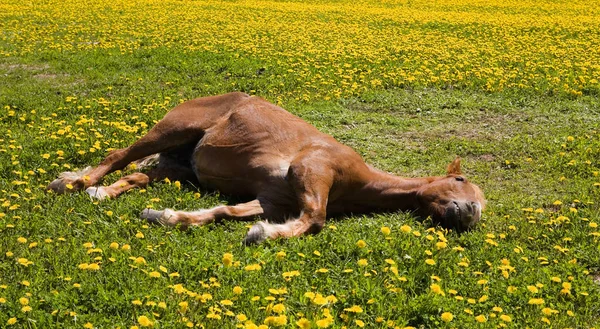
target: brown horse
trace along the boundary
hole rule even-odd
[[[328,215],[398,210],[413,211],[421,217],[429,216],[442,226],[459,230],[468,229],[480,220],[485,201],[482,191],[461,174],[459,157],[447,167],[447,175],[439,177],[403,178],[386,173],[367,165],[355,151],[283,109],[260,98],[240,93],[230,93],[224,95],[201,98],[185,102],[173,109],[144,136],[129,147],[111,152],[98,166],[75,173],[68,171],[48,185],[48,189],[61,193],[86,189],[91,196],[98,199],[113,198],[134,187],[145,187],[150,181],[165,179],[197,182],[229,194],[250,197],[252,201],[231,206],[220,206],[188,212],[165,209],[161,211],[145,209],[141,216],[151,222],[167,225],[202,225],[221,219],[247,220],[258,216],[264,219],[250,228],[244,243],[256,243],[268,238],[289,237],[320,232]],[[147,173],[137,172],[122,178],[110,186],[94,187],[104,176],[133,162],[142,167],[151,162],[156,162]]]

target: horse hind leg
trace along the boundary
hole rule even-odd
[[[94,199],[103,200],[109,198],[115,198],[125,192],[134,188],[145,188],[150,182],[163,180],[167,178],[173,181],[180,181],[184,182],[188,181],[193,183],[196,181],[195,174],[192,169],[189,160],[192,154],[184,151],[174,152],[153,155],[133,162],[136,168],[141,170],[147,167],[152,167],[147,173],[139,172],[133,173],[122,178],[109,186],[97,186],[87,187],[86,192]],[[186,153],[184,156],[179,153]]]

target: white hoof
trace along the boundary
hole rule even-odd
[[[140,217],[153,224],[170,225],[169,220],[173,218],[175,213],[172,209],[156,210],[147,208],[142,211]]]
[[[90,187],[86,189],[86,191],[90,196],[92,199],[96,199],[101,201],[105,199],[110,198],[110,195],[106,192],[106,188],[101,186],[102,187]]]
[[[252,226],[248,232],[244,240],[243,241],[243,245],[248,246],[254,244],[259,244],[268,238],[268,228],[266,224],[262,222],[258,222]]]

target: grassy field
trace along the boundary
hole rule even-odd
[[[320,328],[600,328],[600,307],[600,99],[600,5],[584,1],[350,1],[346,0],[278,1],[36,1],[0,0],[0,327],[39,328],[255,328],[259,327]],[[248,223],[229,222],[185,231],[147,225],[138,219],[142,208],[200,209],[239,201],[219,193],[173,182],[159,182],[146,189],[132,191],[115,200],[93,203],[85,193],[56,196],[43,190],[61,172],[96,164],[111,150],[127,146],[141,136],[171,108],[184,100],[237,90],[255,94],[279,104],[357,150],[373,166],[405,176],[444,175],[446,165],[457,155],[462,156],[464,173],[485,191],[489,203],[479,227],[462,235],[442,230],[405,213],[354,215],[330,220],[319,235],[242,247]],[[114,173],[104,180],[110,184],[124,173]]]

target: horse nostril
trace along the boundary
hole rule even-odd
[[[474,209],[474,203],[470,202],[466,202],[465,205],[469,213],[473,213]]]

